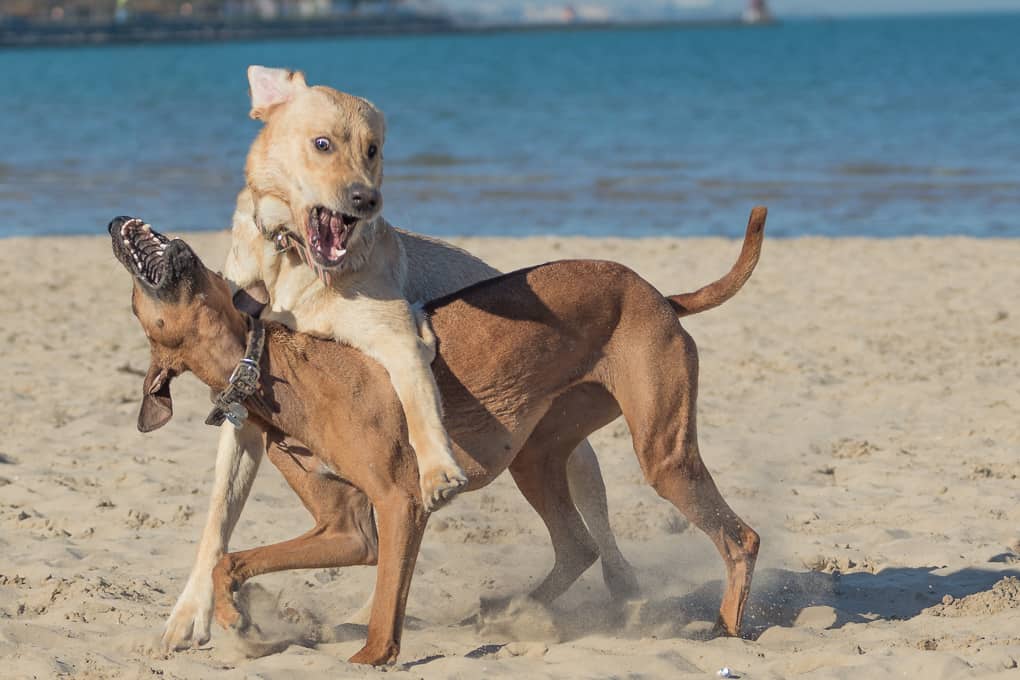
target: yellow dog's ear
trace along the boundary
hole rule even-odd
[[[138,419],[138,430],[144,433],[150,432],[163,426],[172,418],[173,412],[170,384],[174,374],[170,369],[159,367],[152,363],[149,368],[143,383],[143,394]]]
[[[251,105],[250,118],[265,121],[272,110],[279,105],[291,100],[300,90],[308,88],[304,76],[301,72],[277,68],[269,68],[251,64],[248,69],[248,78],[250,89]]]

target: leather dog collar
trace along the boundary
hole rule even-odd
[[[304,240],[285,227],[279,227],[271,232],[266,228],[258,212],[258,205],[259,195],[253,187],[249,184],[249,190],[253,196],[254,208],[253,218],[257,228],[264,238],[272,242],[277,253],[282,253],[294,250],[303,263],[314,268],[313,264],[309,260]]]
[[[227,387],[212,398],[214,406],[205,421],[207,425],[219,426],[226,420],[239,430],[248,416],[248,409],[242,404],[258,389],[260,382],[260,370],[259,365],[264,348],[265,332],[263,325],[258,319],[246,314],[248,328],[246,349],[244,355],[230,376]]]

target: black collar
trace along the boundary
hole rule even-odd
[[[246,314],[248,329],[246,350],[244,355],[230,376],[227,387],[212,398],[214,406],[206,419],[205,424],[220,426],[226,419],[236,428],[240,429],[248,415],[248,410],[243,404],[260,386],[260,361],[264,350],[265,331],[261,321]]]

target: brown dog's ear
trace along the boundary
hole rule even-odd
[[[299,90],[307,87],[303,73],[285,69],[271,68],[255,65],[248,67],[248,77],[250,89],[251,105],[250,118],[265,121],[271,109],[292,99]]]
[[[138,430],[144,433],[150,432],[163,426],[171,419],[173,412],[170,384],[173,374],[169,369],[158,367],[151,363],[143,384],[143,394],[138,419]]]

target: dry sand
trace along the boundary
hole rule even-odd
[[[507,478],[459,500],[432,520],[412,587],[398,677],[707,678],[726,665],[743,678],[1016,677],[1020,650],[1020,502],[1020,309],[1020,241],[802,239],[768,242],[759,270],[745,290],[725,307],[684,322],[701,346],[700,426],[703,455],[728,501],[764,538],[746,626],[749,639],[703,639],[718,604],[722,563],[709,543],[643,484],[624,425],[617,421],[593,437],[607,479],[614,526],[644,588],[644,601],[612,606],[596,567],[548,612],[521,604],[476,626],[479,599],[524,593],[544,575],[553,555],[543,527]],[[245,594],[269,642],[261,658],[245,658],[255,650],[217,629],[207,648],[164,656],[152,647],[190,568],[211,482],[216,432],[202,424],[209,396],[193,377],[175,382],[176,419],[165,429],[144,437],[133,427],[147,344],[129,309],[129,278],[111,256],[107,238],[0,240],[2,406],[0,437],[0,678],[220,678],[371,677],[381,673],[343,661],[361,646],[363,630],[338,625],[371,591],[372,568],[294,572],[262,577]],[[722,240],[607,240],[540,238],[523,240],[465,239],[457,242],[504,268],[569,256],[610,258],[628,263],[668,293],[688,290],[721,274],[736,255],[737,244]],[[272,465],[265,463],[234,539],[235,549],[287,538],[308,528],[309,519]],[[217,266],[228,238],[222,233],[187,236],[209,264]]]

